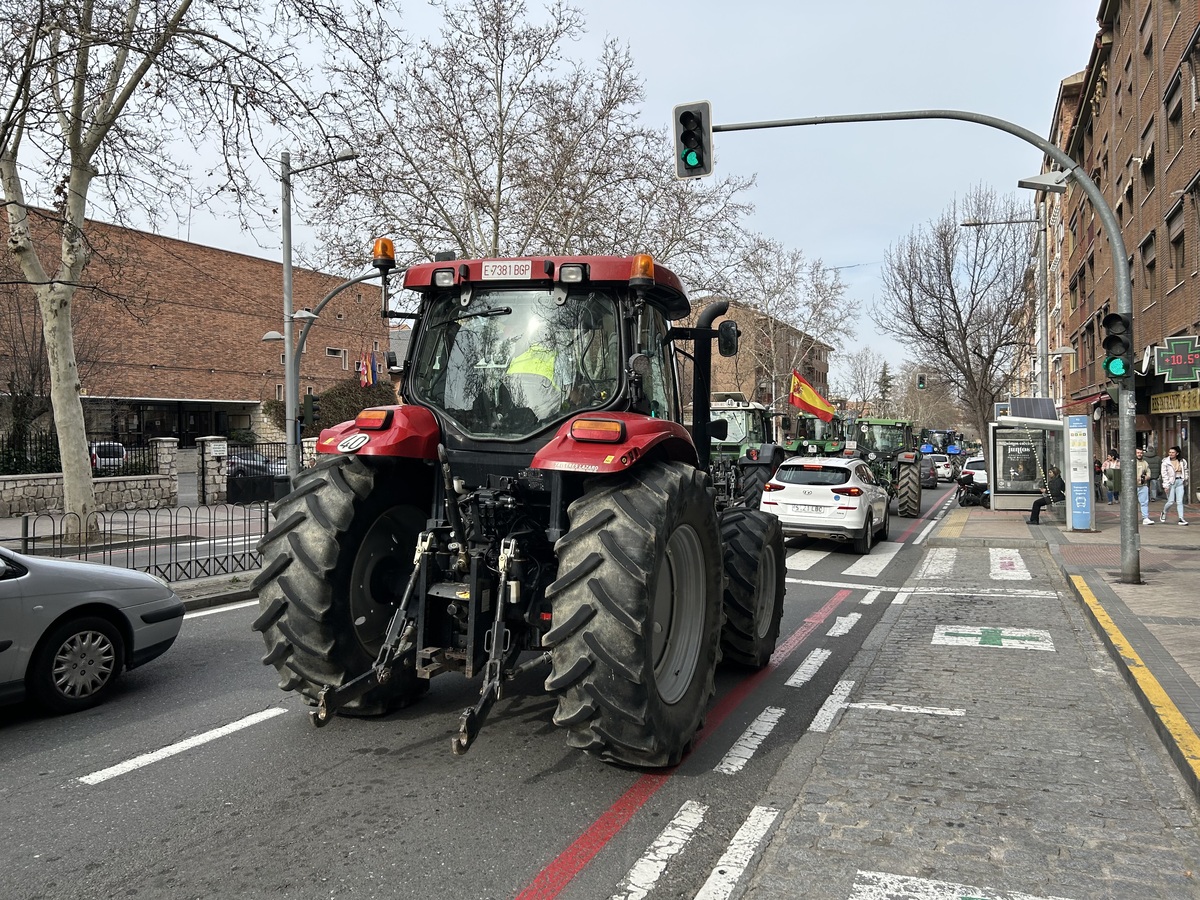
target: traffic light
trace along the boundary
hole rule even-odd
[[[918,390],[926,390],[926,374],[920,371],[917,375],[917,379],[916,384]]]
[[[706,176],[712,174],[712,133],[711,104],[706,100],[677,106],[673,109],[673,128],[675,148],[676,177],[680,180]]]
[[[319,411],[320,401],[318,397],[312,394],[306,394],[303,399],[302,424],[306,427],[313,427],[319,420]]]
[[[1132,324],[1130,315],[1121,313],[1108,313],[1102,320],[1102,325],[1106,333],[1102,343],[1106,356],[1103,365],[1104,372],[1114,381],[1123,381],[1133,372],[1132,345]]]

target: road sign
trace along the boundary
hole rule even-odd
[[[1196,336],[1166,338],[1165,346],[1156,348],[1155,361],[1157,375],[1165,376],[1166,384],[1200,382],[1200,339]]]

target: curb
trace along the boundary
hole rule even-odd
[[[1132,690],[1193,794],[1200,800],[1200,738],[1193,729],[1100,602],[1084,575],[1073,574],[1060,562],[1062,574],[1100,636],[1126,682]]]

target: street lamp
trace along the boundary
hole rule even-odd
[[[293,479],[299,472],[299,445],[297,421],[298,391],[298,359],[293,364],[293,323],[297,317],[293,315],[293,298],[291,212],[292,176],[321,167],[358,158],[358,154],[352,151],[344,151],[333,157],[292,169],[290,153],[284,150],[280,156],[283,292],[283,306],[285,374],[284,396],[287,475]],[[311,314],[299,318],[311,318]]]

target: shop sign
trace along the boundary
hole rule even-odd
[[[1200,381],[1200,339],[1196,336],[1184,336],[1165,339],[1165,346],[1156,348],[1155,355],[1156,373],[1165,377],[1165,383],[1190,383]]]
[[[1200,389],[1192,389],[1183,391],[1170,392],[1153,395],[1150,399],[1150,406],[1151,414],[1157,415],[1174,414],[1200,411]]]

